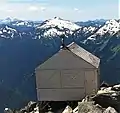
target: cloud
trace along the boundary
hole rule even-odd
[[[30,6],[28,9],[28,10],[33,11],[37,11],[39,8],[36,6]]]
[[[7,9],[6,12],[13,13],[11,12],[15,12],[11,9]]]
[[[78,8],[74,8],[75,11],[79,11],[79,9]]]
[[[74,12],[75,11],[79,13],[83,12],[83,11],[77,8],[74,8]]]
[[[27,9],[30,11],[45,11],[46,9],[46,7],[40,6],[31,6]]]
[[[7,4],[7,2],[3,1],[5,2],[0,1],[0,6],[1,4],[0,8],[0,12],[1,11],[4,13],[4,12],[8,12],[9,13],[14,11],[15,9]],[[5,14],[3,14],[3,15],[4,15]]]
[[[33,2],[10,2],[11,0],[4,0],[0,0],[0,19],[3,18],[9,17],[21,19],[38,20],[44,20],[55,17],[55,16],[60,17],[64,19],[75,21],[86,20],[90,19],[105,18],[114,18],[120,16],[118,9],[118,4],[116,5],[111,5],[105,6],[107,5],[102,6],[102,9],[101,6],[91,7],[87,7],[75,6],[66,7],[53,4],[52,3],[50,4],[38,2],[34,2],[39,0],[33,0],[35,1]],[[108,10],[104,10],[106,9],[107,6],[107,9],[114,9],[112,10],[110,14]],[[19,0],[13,0],[11,1],[17,1]],[[19,1],[23,1],[24,0],[20,0]]]
[[[40,7],[41,11],[45,11],[46,9],[46,7]]]

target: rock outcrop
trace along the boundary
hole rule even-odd
[[[8,108],[5,108],[4,113],[39,113],[39,110],[38,103],[30,101],[27,106],[24,106],[26,107],[19,110],[12,110]]]
[[[81,102],[78,102],[78,107],[77,105],[75,109],[74,109],[69,105],[65,106],[67,107],[62,109],[63,110],[58,110],[58,112],[56,113],[120,113],[120,85],[115,85],[111,86],[102,84],[100,88],[97,93],[98,94],[93,95],[89,95],[84,98]],[[4,113],[39,113],[39,106],[38,108],[39,104],[36,102],[29,102],[27,106],[26,107],[19,110],[14,111],[8,108],[5,108]],[[50,108],[48,111],[50,113],[52,112]],[[59,103],[58,105],[60,105]]]

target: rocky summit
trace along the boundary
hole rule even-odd
[[[61,104],[58,102],[53,102],[54,103],[56,104],[51,104],[52,102],[45,102],[44,104],[39,104],[43,102],[34,102],[30,101],[27,106],[24,107],[24,108],[17,110],[12,110],[8,108],[5,108],[4,113],[42,113],[40,112],[47,113],[120,113],[120,85],[114,85],[110,86],[102,85],[96,94],[87,96],[81,101],[75,102],[77,103],[79,103],[75,106],[74,102],[62,102],[61,107],[59,105]],[[65,106],[66,104],[66,108]],[[59,107],[56,107],[57,106]],[[59,109],[56,109],[57,108]]]

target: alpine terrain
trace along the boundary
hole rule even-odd
[[[59,50],[61,45],[61,38],[65,38],[65,44],[68,44],[74,41],[78,44],[83,47],[97,56],[101,59],[100,71],[101,75],[101,81],[105,81],[112,84],[120,82],[120,76],[119,78],[120,72],[120,20],[110,19],[112,20],[96,20],[84,22],[71,22],[68,20],[64,20],[58,17],[55,17],[49,20],[33,22],[35,21],[28,21],[13,19],[8,18],[4,20],[0,20],[0,111],[2,112],[4,108],[8,107],[12,108],[16,108],[25,106],[25,104],[31,100],[36,100],[36,96],[35,75],[35,68],[46,60]]]

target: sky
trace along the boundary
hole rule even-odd
[[[60,17],[67,20],[76,21],[83,21],[99,19],[112,19],[112,18],[116,19],[120,18],[120,9],[119,4],[120,6],[120,0],[0,0],[0,19],[4,19],[10,17],[10,18],[14,18],[26,20],[44,20],[56,17]]]

